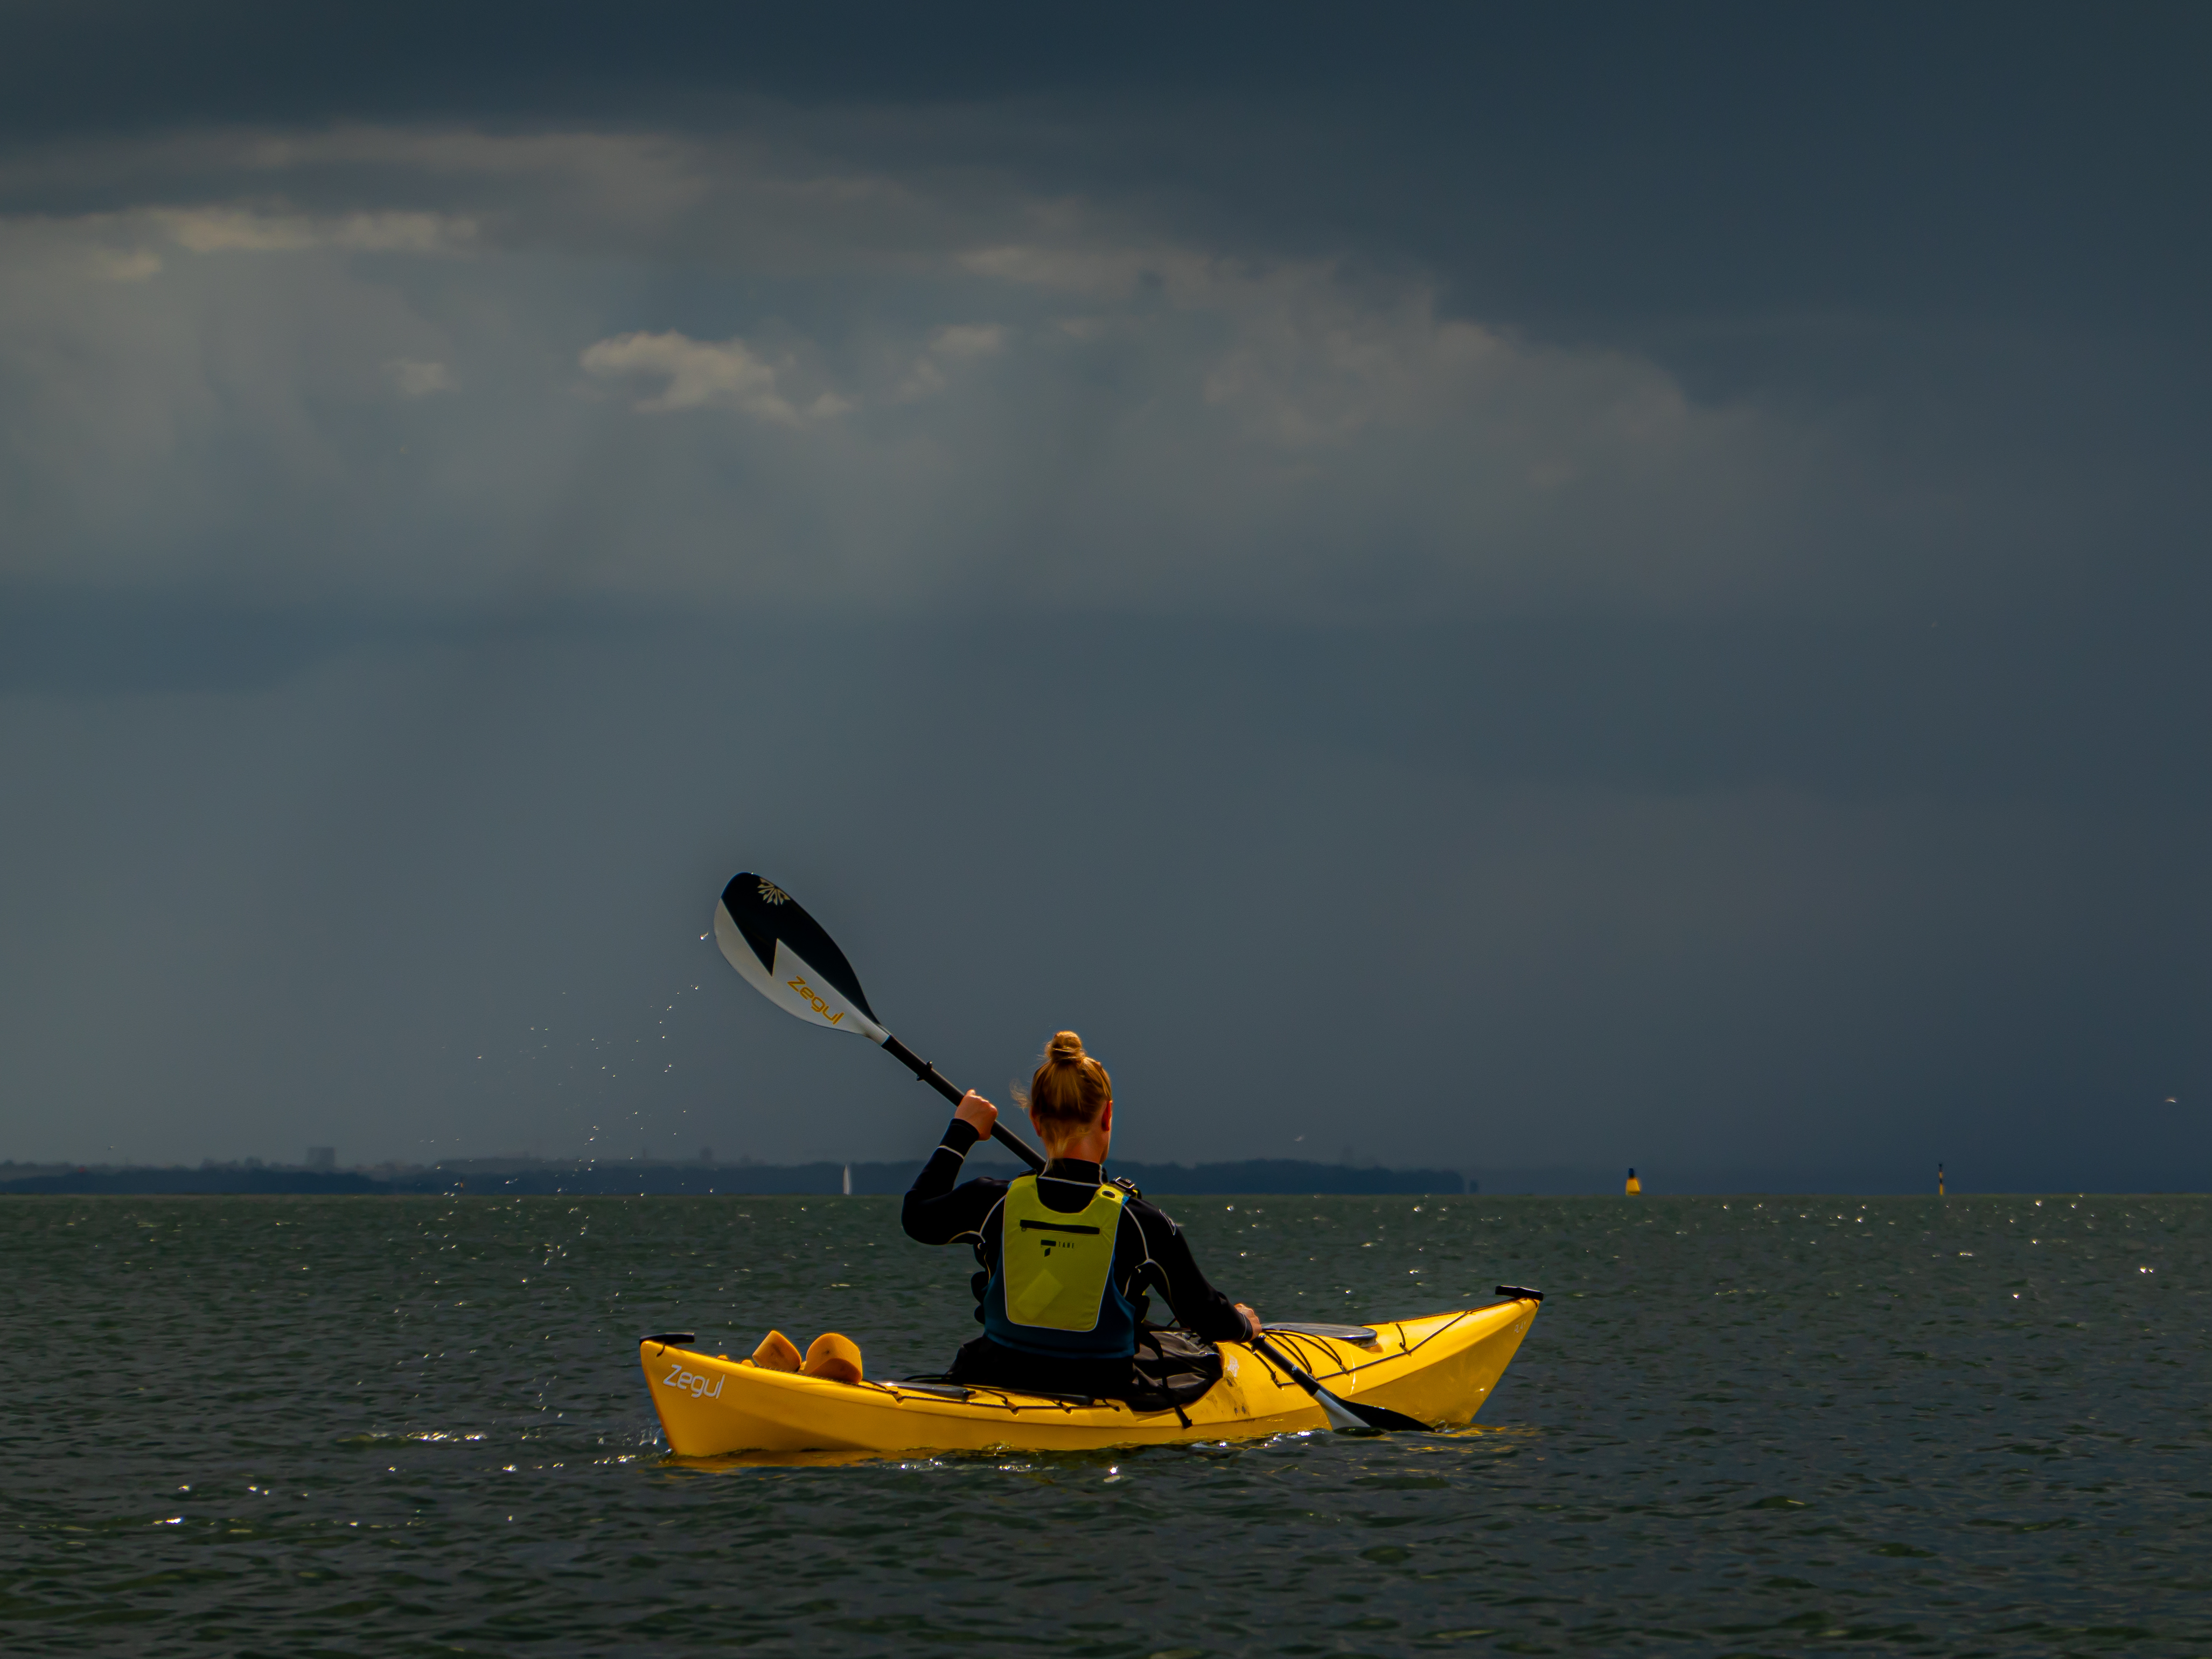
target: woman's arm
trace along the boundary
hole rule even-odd
[[[1198,1267],[1188,1243],[1179,1228],[1162,1211],[1141,1200],[1133,1200],[1127,1207],[1141,1231],[1147,1254],[1143,1276],[1159,1289],[1182,1324],[1194,1334],[1212,1341],[1243,1340],[1258,1331],[1258,1317],[1212,1286]]]
[[[967,1154],[988,1130],[988,1125],[980,1130],[965,1100],[961,1109],[948,1126],[944,1139],[927,1161],[904,1199],[901,1218],[905,1232],[918,1242],[936,1245],[978,1236],[990,1209],[1005,1194],[1005,1182],[985,1178],[957,1185]]]

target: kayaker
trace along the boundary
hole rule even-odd
[[[984,1271],[975,1275],[984,1334],[962,1346],[949,1376],[956,1382],[1111,1398],[1127,1391],[1147,1291],[1158,1290],[1185,1328],[1212,1341],[1242,1340],[1259,1334],[1258,1316],[1212,1287],[1198,1267],[1178,1227],[1164,1212],[1103,1176],[1114,1121],[1110,1079],[1073,1030],[1054,1036],[1023,1103],[1048,1157],[1045,1170],[1006,1180],[984,1177],[957,1184],[967,1152],[994,1127],[999,1109],[971,1090],[960,1103],[944,1138],[904,1199],[902,1222],[909,1237],[930,1245],[970,1242]]]

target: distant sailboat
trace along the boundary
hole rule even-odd
[[[842,1195],[851,1196],[853,1190],[851,1166],[848,1163],[843,1166],[842,1177]]]

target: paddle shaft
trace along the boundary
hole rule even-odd
[[[894,1036],[887,1033],[880,1046],[957,1107],[964,1097],[964,1092],[939,1073],[932,1062],[921,1059]],[[1012,1150],[1032,1170],[1042,1171],[1046,1159],[1007,1127],[1002,1121],[994,1124],[992,1138]]]
[[[1295,1382],[1321,1406],[1332,1427],[1342,1429],[1358,1426],[1371,1430],[1428,1432],[1431,1425],[1389,1408],[1345,1401],[1323,1387],[1315,1377],[1262,1335],[1251,1339],[1250,1346],[1264,1358],[1286,1372]]]
[[[1250,1339],[1250,1345],[1264,1358],[1283,1370],[1308,1392],[1316,1395],[1324,1391],[1316,1379],[1261,1334]]]

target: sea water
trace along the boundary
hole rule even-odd
[[[1468,1652],[2197,1654],[2212,1649],[2212,1200],[2051,1196],[1931,1199],[1177,1199],[1171,1203],[1217,1283],[1277,1319],[1370,1320],[1484,1303],[1498,1282],[1540,1285],[1548,1299],[1474,1433],[1374,1438],[1329,1435],[1076,1455],[956,1455],[830,1466],[699,1467],[666,1455],[636,1362],[637,1334],[676,1328],[742,1354],[772,1325],[799,1342],[841,1329],[884,1376],[940,1369],[973,1327],[965,1253],[912,1245],[883,1199],[1,1200],[0,1650],[30,1653],[337,1655],[943,1651],[1169,1657]]]

